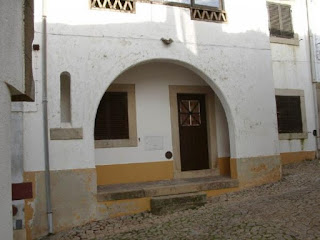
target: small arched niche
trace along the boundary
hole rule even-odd
[[[61,123],[70,123],[71,125],[71,76],[69,72],[62,72],[60,75],[60,115]]]

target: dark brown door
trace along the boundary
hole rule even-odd
[[[207,131],[206,109],[205,104],[205,95],[195,94],[178,94],[177,97],[178,102],[179,120],[180,153],[181,159],[181,170],[185,171],[207,169],[209,168],[208,152]]]

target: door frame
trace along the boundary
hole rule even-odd
[[[208,86],[199,86],[169,85],[170,112],[171,118],[172,142],[173,148],[174,174],[174,178],[186,178],[199,177],[212,176],[219,175],[217,149],[216,123],[215,110],[215,95],[212,89]],[[208,147],[209,165],[209,169],[190,171],[186,171],[182,172],[181,169],[180,144],[179,129],[179,122],[178,109],[177,94],[204,94],[205,96],[206,108]]]

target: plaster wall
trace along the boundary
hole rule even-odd
[[[10,109],[10,105],[11,94],[16,94],[18,94],[25,91],[23,49],[23,5],[22,1],[9,1],[1,0],[0,17],[0,67],[0,139],[0,220],[0,226],[1,238],[11,240],[13,236],[12,227],[12,215],[11,184],[11,154],[10,143],[11,129],[10,122],[11,118]],[[10,85],[11,93],[9,93],[8,85]]]
[[[21,183],[24,181],[23,176],[24,171],[23,162],[23,114],[22,110],[23,103],[18,102],[11,103],[11,162],[11,183]],[[17,213],[13,217],[13,229],[18,229],[24,227],[24,200],[16,200],[11,202],[17,209]]]
[[[18,102],[20,103],[11,103],[11,131],[12,135],[11,142],[11,163],[12,183],[19,183],[23,182],[23,114],[21,106],[22,106],[22,103]]]
[[[308,33],[307,16],[306,1],[300,0],[298,1],[274,1],[292,5],[291,6],[292,10],[292,19],[294,32],[298,34],[299,42],[299,46],[284,44],[271,43],[273,70],[274,82],[275,88],[284,89],[299,89],[304,90],[305,101],[307,121],[307,126],[308,138],[304,139],[280,140],[280,152],[315,151],[316,147],[315,138],[312,134],[312,130],[316,129],[315,120],[315,115],[311,73],[310,70],[310,61],[309,50]]]
[[[320,18],[319,14],[320,8],[320,2],[318,1],[313,0],[309,0],[309,4],[310,12],[309,16],[310,22],[311,30],[313,34],[313,42],[315,45],[315,51],[314,56],[316,64],[317,80],[315,81],[320,82],[320,28],[318,22],[319,24]]]
[[[230,139],[230,155],[235,158],[244,157],[278,155],[278,140],[271,62],[271,54],[268,34],[267,13],[265,1],[249,0],[242,1],[230,0],[225,2],[225,7],[228,14],[228,23],[222,24],[190,20],[189,9],[137,2],[135,14],[90,9],[87,1],[67,0],[48,0],[48,73],[49,128],[61,128],[60,115],[60,97],[59,88],[60,74],[67,70],[71,76],[71,88],[72,128],[83,128],[83,140],[50,141],[50,166],[52,170],[83,168],[90,168],[95,166],[93,133],[96,111],[101,98],[106,89],[118,76],[129,68],[143,62],[158,60],[177,63],[191,70],[201,77],[214,91],[221,102],[227,117]],[[25,155],[25,167],[27,171],[43,170],[41,124],[41,111],[29,113],[25,118],[25,129],[27,136]],[[41,0],[35,0],[35,12],[36,32],[41,34]],[[170,46],[164,45],[159,39],[163,37],[175,40]],[[33,57],[34,65],[41,66],[41,59]],[[135,155],[135,161],[142,161],[146,156]],[[163,160],[163,154],[156,155],[151,159]],[[36,34],[35,42],[41,42],[40,34]],[[37,96],[42,96],[38,89]],[[166,147],[171,147],[168,140]],[[164,132],[165,137],[170,133]]]
[[[0,29],[0,36],[5,36],[0,39],[1,52],[0,57],[0,62],[3,67],[1,67],[1,81],[4,81],[12,86],[18,90],[18,91],[23,92],[25,87],[24,77],[23,42],[24,37],[23,32],[23,5],[22,1],[9,1],[1,0],[0,19],[1,28]]]

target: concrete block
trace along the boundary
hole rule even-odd
[[[191,193],[174,195],[166,196],[155,197],[151,198],[151,211],[153,214],[160,215],[170,213],[176,211],[182,210],[191,209],[202,206],[206,203],[207,199],[206,197],[206,193],[202,192],[197,192],[199,193]]]
[[[83,129],[81,128],[51,128],[50,131],[50,139],[53,140],[66,140],[79,139],[83,139]]]
[[[137,189],[139,190],[120,191],[114,192],[98,193],[97,198],[98,201],[100,202],[114,200],[131,199],[140,198],[144,198],[145,196],[144,190],[142,189]]]

